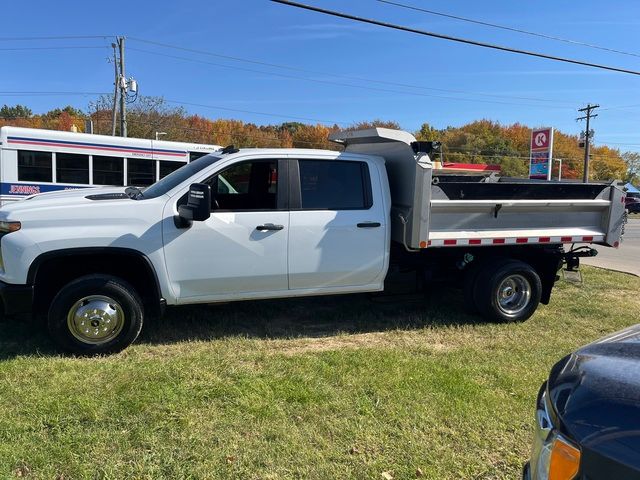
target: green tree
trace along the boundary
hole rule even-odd
[[[624,160],[627,167],[627,174],[625,180],[635,185],[640,185],[640,153],[636,152],[626,152],[622,154],[623,161]]]
[[[440,132],[429,124],[425,122],[421,127],[419,131],[415,133],[416,139],[420,141],[439,141],[440,137]]]
[[[5,104],[0,109],[0,117],[4,119],[14,119],[29,118],[33,115],[32,110],[25,106],[19,104],[11,107]]]

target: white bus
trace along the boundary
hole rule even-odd
[[[66,189],[85,188],[93,186],[148,186],[192,160],[222,148],[221,146],[99,135],[14,127],[0,127],[0,204],[35,194]]]

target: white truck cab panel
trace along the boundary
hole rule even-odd
[[[390,203],[382,186],[386,180],[383,158],[361,158],[344,156],[339,160],[322,160],[301,156],[297,163],[298,170],[294,174],[298,179],[300,204],[293,205],[290,215],[289,251],[289,285],[292,290],[311,289],[330,292],[335,289],[354,288],[370,290],[381,290],[388,265],[389,221]]]
[[[190,229],[176,228],[173,218],[189,186],[175,193],[165,207],[163,222],[165,265],[176,303],[228,301],[232,299],[277,297],[315,293],[338,293],[351,290],[381,290],[388,265],[388,220],[390,203],[383,187],[386,178],[383,158],[324,152],[324,154],[234,155],[202,175],[197,181],[211,184],[213,198],[210,218],[203,222],[195,222]]]

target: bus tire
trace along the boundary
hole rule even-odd
[[[500,322],[515,322],[524,321],[531,317],[540,303],[542,288],[540,277],[534,269],[528,264],[518,260],[508,259],[503,259],[492,264],[486,264],[476,278],[473,293],[474,303],[485,320]]]
[[[111,354],[121,351],[135,341],[142,328],[144,315],[142,301],[133,287],[121,278],[109,275],[94,274],[83,276],[72,281],[63,287],[54,298],[50,306],[47,320],[49,333],[55,342],[66,351],[80,355],[88,355]]]

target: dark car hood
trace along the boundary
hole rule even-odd
[[[548,391],[561,431],[576,441],[591,454],[597,454],[627,465],[638,465],[640,461],[640,325],[636,325],[590,344],[565,357],[553,367],[548,383]]]

